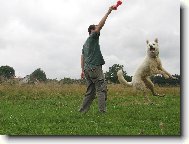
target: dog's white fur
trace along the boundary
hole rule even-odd
[[[159,49],[158,40],[157,38],[152,42],[146,41],[147,45],[147,54],[144,60],[140,66],[137,69],[132,79],[132,82],[128,82],[124,79],[123,75],[123,71],[121,70],[118,71],[117,74],[119,82],[124,84],[128,86],[132,86],[137,89],[145,91],[146,88],[150,89],[153,95],[156,96],[164,96],[157,94],[154,90],[154,85],[150,79],[149,77],[153,75],[160,74],[164,76],[166,78],[174,78],[175,80],[175,77],[174,77],[163,68],[162,65],[161,61],[159,57]]]

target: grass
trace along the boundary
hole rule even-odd
[[[166,97],[155,97],[148,95],[154,104],[150,105],[145,103],[144,97],[139,94],[137,94],[130,88],[125,87],[121,85],[109,85],[107,108],[107,113],[105,114],[98,113],[97,100],[94,101],[89,112],[85,114],[78,113],[78,110],[82,102],[86,87],[79,85],[63,85],[41,84],[39,85],[26,85],[22,86],[14,85],[0,85],[0,135],[15,135],[86,135],[117,135],[121,136],[138,135],[154,135],[177,136],[181,135],[180,114],[180,87],[161,87],[163,88],[156,87],[157,91],[162,93],[166,93]]]

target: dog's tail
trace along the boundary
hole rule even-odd
[[[132,86],[132,82],[128,82],[124,79],[123,75],[123,71],[121,70],[122,69],[118,70],[117,74],[119,82],[127,86],[131,87]]]

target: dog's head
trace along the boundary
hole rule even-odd
[[[159,50],[158,39],[157,38],[152,42],[147,41],[149,40],[146,41],[147,45],[147,55],[150,57],[155,58],[159,56]]]

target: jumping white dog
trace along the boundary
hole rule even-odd
[[[165,78],[170,78],[177,79],[174,77],[163,68],[162,65],[161,61],[159,57],[159,51],[158,40],[156,37],[155,41],[152,42],[146,41],[147,45],[147,54],[143,62],[142,63],[137,69],[132,79],[132,82],[128,82],[124,79],[123,75],[123,71],[121,70],[118,71],[117,74],[119,82],[124,84],[128,86],[131,86],[137,89],[145,91],[146,88],[150,89],[150,90],[154,96],[164,96],[164,94],[162,95],[159,94],[154,91],[154,85],[150,79],[150,76],[154,75],[159,74],[163,75]]]

